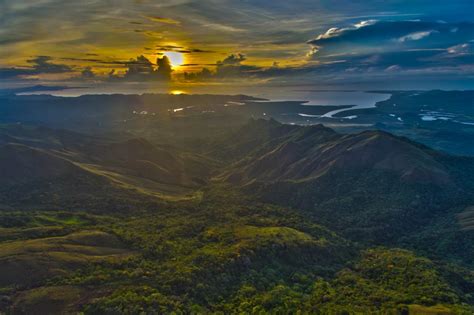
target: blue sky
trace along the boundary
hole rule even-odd
[[[268,85],[308,85],[316,88],[388,88],[471,88],[474,76],[474,2],[469,0],[434,1],[368,0],[306,0],[288,1],[244,0],[240,1],[220,0],[173,0],[163,1],[141,0],[93,0],[71,1],[47,0],[0,0],[0,82],[5,88],[31,85],[110,86],[141,85],[238,85],[244,83]]]

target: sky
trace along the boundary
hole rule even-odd
[[[55,88],[89,88],[95,91],[145,91],[162,89],[176,91],[206,87],[206,91],[218,91],[223,87],[233,87],[236,91],[241,86],[291,86],[312,89],[471,89],[474,85],[474,0],[384,0],[160,0],[87,0],[75,1],[53,0],[0,0],[0,89],[13,88],[23,89],[33,86],[51,86]]]

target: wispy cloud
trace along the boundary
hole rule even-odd
[[[420,40],[431,35],[432,34],[437,32],[439,31],[433,30],[429,30],[427,31],[423,31],[411,33],[398,38],[398,41],[402,42],[409,41]]]
[[[154,16],[144,16],[149,20],[155,22],[167,24],[176,25],[180,25],[181,23],[180,21],[173,19],[164,17]]]

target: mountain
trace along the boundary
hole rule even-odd
[[[285,137],[280,142],[272,144],[265,144],[265,148],[258,151],[258,156],[250,165],[244,162],[236,163],[227,180],[241,183],[255,180],[260,181],[307,181],[344,169],[344,171],[385,171],[390,172],[401,180],[410,183],[417,183],[430,182],[436,185],[448,185],[452,183],[446,168],[438,161],[441,157],[427,148],[413,143],[407,140],[379,131],[369,131],[354,135],[339,135],[329,129],[319,126],[314,127],[298,128],[285,132]],[[250,129],[253,127],[244,127],[243,129]]]
[[[229,150],[235,156],[242,151],[243,157],[230,164],[215,180],[240,186],[242,190],[264,201],[303,209],[312,213],[316,220],[354,240],[384,243],[396,241],[427,226],[437,217],[454,218],[457,208],[473,204],[473,181],[470,175],[474,169],[474,159],[449,156],[403,138],[379,131],[367,131],[356,134],[339,134],[323,126],[299,127],[282,125],[274,121],[251,121],[235,134],[241,141],[224,141],[223,151]]]
[[[125,206],[119,204],[137,194],[132,191],[122,188],[96,173],[89,170],[74,162],[54,153],[43,149],[39,149],[13,143],[0,146],[0,171],[1,177],[0,202],[3,208],[42,209],[46,208],[53,209],[82,209],[87,208],[91,211],[104,211],[113,207],[118,211]]]
[[[31,181],[67,176],[81,176],[82,170],[71,162],[40,149],[33,148],[19,144],[12,143],[0,147],[0,181],[2,186],[9,185]]]
[[[22,96],[8,95],[0,95],[0,123],[10,124],[19,122],[86,132],[93,131],[98,134],[106,129],[139,128],[148,125],[147,121],[168,120],[179,116],[179,112],[185,109],[196,115],[200,115],[206,112],[211,112],[218,108],[224,108],[224,104],[237,103],[249,100],[259,100],[253,97],[242,95],[193,95],[147,94],[139,95],[106,94],[102,95],[84,95],[77,97],[57,97],[49,95],[26,95]],[[154,128],[160,128],[156,124]]]
[[[203,184],[208,176],[212,163],[210,160],[198,155],[188,154],[176,150],[168,146],[158,146],[154,145],[142,138],[135,138],[120,142],[101,144],[95,144],[84,147],[78,151],[87,162],[100,165],[109,170],[117,170],[123,174],[128,173],[134,176],[143,178],[158,182],[187,187],[196,187]]]
[[[474,238],[472,220],[474,162],[472,157],[451,156],[404,138],[376,130],[344,135],[322,125],[302,126],[282,124],[272,119],[228,122],[220,116],[183,116],[167,120],[136,121],[125,130],[104,128],[88,133],[21,123],[0,126],[0,271],[0,312],[16,314],[34,313],[61,314],[211,313],[226,314],[249,313],[311,313],[468,314],[473,312],[474,267]],[[204,130],[215,119],[220,121]]]
[[[176,150],[170,147],[161,147],[152,144],[146,140],[133,138],[119,141],[93,137],[73,132],[43,128],[25,128],[16,126],[11,128],[4,128],[2,134],[3,143],[0,147],[1,200],[4,206],[18,206],[55,207],[81,208],[85,205],[103,210],[112,206],[102,203],[120,204],[123,198],[132,198],[132,203],[141,202],[151,202],[154,198],[163,199],[193,198],[193,191],[205,183],[214,162],[201,156]]]

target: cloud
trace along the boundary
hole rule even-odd
[[[399,38],[398,41],[403,42],[413,40],[419,40],[424,38],[434,33],[439,32],[435,30],[430,30],[428,31],[424,31],[411,33],[406,35]]]
[[[377,20],[373,19],[369,20],[364,20],[359,22],[355,24],[354,23],[354,27],[357,29],[358,28],[364,27],[375,24],[376,22],[377,24]]]
[[[26,61],[31,65],[28,67],[20,67],[4,68],[0,68],[0,79],[8,79],[17,77],[22,76],[27,76],[43,74],[51,74],[66,73],[74,71],[70,66],[63,64],[52,63],[52,57],[48,56],[37,56],[34,58]]]
[[[398,65],[393,65],[388,67],[384,70],[387,72],[394,72],[402,70],[400,69],[402,68]]]
[[[358,29],[376,24],[378,20],[363,20],[349,27],[343,28],[333,27],[328,29],[325,33],[318,35],[316,39],[311,42],[310,40],[310,43],[327,39],[334,38],[344,35],[345,33],[349,33],[352,31],[358,30]]]
[[[158,77],[163,79],[170,80],[172,71],[173,71],[171,65],[169,58],[166,56],[164,56],[160,58],[157,58],[157,65],[158,67],[155,73]]]
[[[34,58],[26,61],[31,64],[33,68],[36,72],[41,73],[61,73],[70,72],[73,70],[70,66],[62,64],[55,64],[51,62],[52,58],[53,57],[47,56],[38,56]]]
[[[102,59],[98,58],[80,58],[68,57],[63,57],[65,58],[61,58],[61,60],[83,62],[92,63],[96,64],[105,65],[109,65],[114,66],[112,65],[121,66],[126,66],[132,62],[134,61],[128,60],[130,61],[121,60],[117,60],[109,58]],[[94,55],[92,56],[97,56],[98,57],[98,55]]]
[[[182,23],[174,19],[162,17],[156,16],[146,16],[146,18],[150,20],[150,21],[167,24],[175,25],[179,25]]]
[[[157,44],[156,49],[160,52],[172,51],[182,53],[210,53],[214,52],[214,51],[195,48],[188,48],[183,46],[173,45],[158,45]]]
[[[474,53],[474,42],[468,42],[470,43],[465,43],[453,46],[448,48],[447,50],[448,56],[453,57],[457,56],[461,56],[465,55],[472,54]]]
[[[346,54],[364,52],[371,50],[396,50],[412,48],[435,48],[452,46],[470,40],[474,31],[474,23],[445,23],[426,21],[362,21],[351,26],[342,28],[333,27],[308,42],[311,46],[316,47],[319,55],[328,55],[346,51]],[[458,31],[452,32],[453,28]]]
[[[240,63],[246,60],[246,59],[245,55],[244,55],[240,53],[236,54],[232,54],[228,56],[223,60],[222,61],[218,61],[217,64],[218,66],[235,65],[240,65]]]
[[[308,42],[310,46],[309,58],[324,65],[337,60],[344,61],[320,68],[320,73],[347,73],[348,68],[351,73],[362,72],[369,73],[400,72],[417,69],[430,69],[434,71],[441,68],[445,70],[450,67],[454,71],[458,71],[461,67],[467,68],[473,61],[473,55],[469,44],[474,32],[474,23],[451,23],[414,20],[410,21],[377,21],[372,20],[360,22],[350,26],[329,28],[326,32],[320,34]]]
[[[31,69],[17,68],[14,67],[10,68],[0,68],[0,79],[12,79],[22,75],[29,75],[34,74],[32,70]]]
[[[171,78],[172,69],[171,64],[167,56],[158,57],[156,61],[156,65],[152,63],[149,59],[142,55],[125,63],[127,70],[123,76],[117,75],[113,69],[109,74],[109,80],[116,81],[130,81],[134,82],[149,81],[169,81]]]
[[[81,71],[81,78],[86,80],[95,79],[96,76],[94,72],[93,72],[91,67],[87,67]]]
[[[69,89],[74,89],[77,87],[63,86],[52,86],[37,85],[33,86],[29,86],[17,88],[4,89],[0,89],[0,95],[12,95],[22,93],[33,93],[44,92],[61,91]]]
[[[256,76],[263,68],[258,66],[241,64],[246,60],[246,55],[239,53],[229,55],[225,58],[223,60],[217,61],[215,65],[216,67],[215,71],[213,72],[207,68],[203,68],[200,72],[194,73],[185,73],[183,77],[187,80],[194,81],[222,78],[228,78],[247,77]]]
[[[204,81],[208,80],[235,79],[242,80],[242,78],[258,80],[271,80],[280,78],[291,79],[298,76],[311,74],[313,72],[320,70],[320,67],[317,68],[312,65],[307,66],[307,65],[288,67],[290,66],[282,67],[276,60],[270,67],[265,67],[254,65],[243,64],[247,59],[246,55],[239,53],[234,53],[215,63],[215,71],[205,68],[198,72],[188,73],[184,72],[184,79],[188,81]]]

